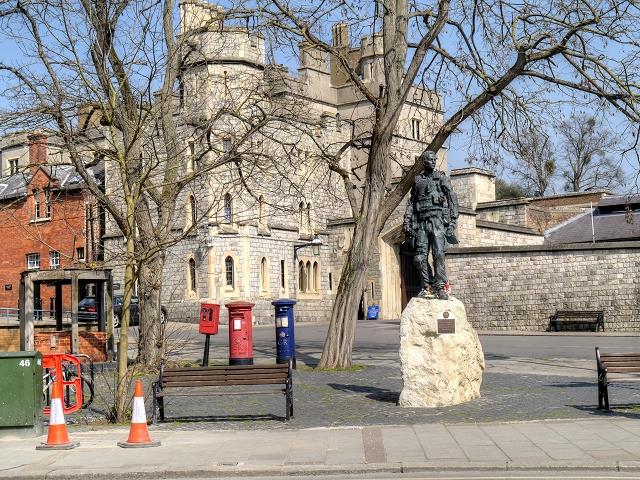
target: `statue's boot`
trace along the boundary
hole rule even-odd
[[[438,299],[444,300],[448,300],[449,298],[448,294],[446,293],[444,289],[438,289],[436,295]]]

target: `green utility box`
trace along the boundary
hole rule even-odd
[[[43,392],[43,377],[42,356],[40,352],[0,352],[0,436],[41,436],[43,431],[42,412]]]

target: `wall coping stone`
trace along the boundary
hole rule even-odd
[[[530,235],[543,237],[544,235],[530,228],[526,227],[499,222],[495,222],[483,220],[477,220],[475,226],[489,229],[498,230],[521,233]]]
[[[580,244],[531,245],[521,246],[502,246],[480,247],[463,247],[449,248],[446,255],[484,254],[487,253],[520,253],[543,252],[570,251],[586,251],[609,250],[623,249],[634,250],[640,250],[640,241],[628,241],[624,242],[604,242]]]

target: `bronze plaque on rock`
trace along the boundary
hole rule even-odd
[[[455,318],[442,318],[437,320],[438,334],[455,334]]]

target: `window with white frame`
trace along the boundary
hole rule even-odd
[[[18,173],[19,168],[18,163],[18,159],[10,159],[9,161],[8,159],[9,169],[9,173],[10,175],[14,175]]]
[[[76,250],[76,259],[79,261],[84,261],[85,259],[85,248],[83,247],[77,247]]]
[[[60,267],[60,253],[57,251],[50,251],[49,254],[49,268],[52,269],[59,269]]]
[[[419,119],[413,118],[411,120],[411,134],[412,138],[417,140],[421,140],[421,122]]]
[[[37,253],[31,253],[26,255],[27,270],[36,270],[40,269],[40,255]]]
[[[34,217],[36,220],[43,219],[49,219],[51,216],[51,195],[50,190],[39,191],[35,190],[33,191],[34,205]]]

